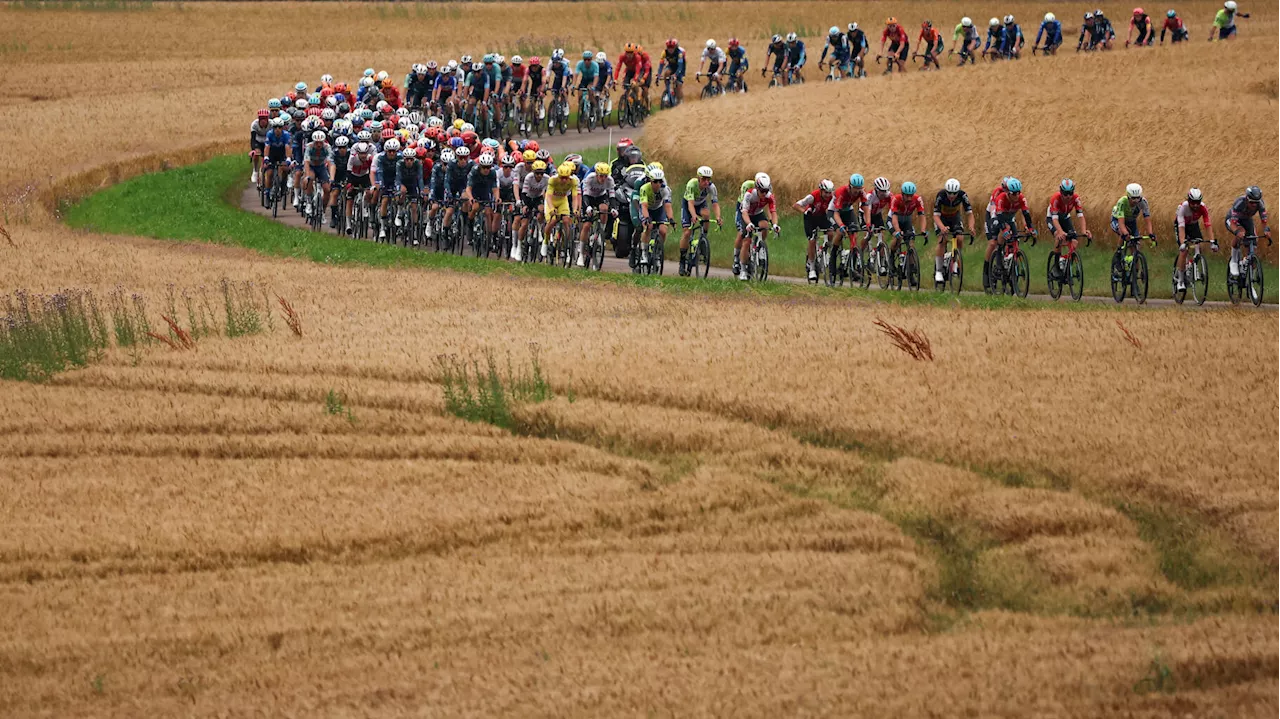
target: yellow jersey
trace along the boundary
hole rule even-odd
[[[555,199],[566,198],[579,195],[580,191],[580,181],[575,175],[568,178],[561,178],[557,176],[552,178],[548,181],[547,194],[550,199]]]

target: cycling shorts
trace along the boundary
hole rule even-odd
[[[831,229],[831,223],[825,211],[815,211],[803,213],[803,220],[804,232],[806,239],[818,231],[823,231]]]
[[[484,100],[485,92],[485,88],[471,86],[469,96],[473,99],[480,101]]]
[[[546,204],[546,219],[550,220],[555,216],[569,216],[571,212],[571,205],[568,197],[550,199]]]
[[[655,207],[643,208],[647,211],[647,216],[650,221],[656,223],[668,221],[665,210],[665,203]]]
[[[385,193],[395,192],[396,188],[396,179],[394,173],[383,173],[379,175],[378,186]]]
[[[959,232],[963,230],[963,226],[959,214],[951,215],[952,216],[941,215],[940,218],[941,223],[944,227],[953,232]]]
[[[352,174],[347,174],[347,181],[351,189],[356,190],[366,190],[370,188],[371,184],[371,178],[369,174],[360,175]]]
[[[1182,236],[1182,240],[1179,246],[1180,251],[1187,249],[1187,241],[1192,239],[1199,240],[1204,239],[1199,222],[1186,225],[1183,229]]]
[[[504,186],[499,186],[499,201],[505,203],[511,203],[515,202],[514,189],[513,185]]]
[[[594,76],[589,78],[584,76],[580,76],[578,86],[577,84],[578,89],[590,89],[595,82],[596,78]]]
[[[251,135],[251,150],[255,152],[261,151],[265,147],[264,142],[260,141],[256,136]]]
[[[421,198],[422,194],[422,186],[416,182],[414,183],[410,183],[403,185],[404,191],[404,196],[407,198]]]
[[[898,60],[904,62],[908,59],[909,49],[909,42],[905,41],[893,41],[888,48],[890,58],[891,57],[896,55]]]
[[[681,216],[681,226],[684,228],[691,228],[694,222],[694,216],[690,215],[689,210],[689,202],[682,200],[680,204],[682,209]],[[695,204],[694,210],[697,217],[700,218],[702,213],[706,208],[706,204]]]
[[[286,149],[284,145],[268,146],[265,154],[267,162],[274,164],[284,163],[286,160]]]
[[[1223,40],[1228,39],[1236,34],[1236,28],[1237,27],[1233,26],[1228,28],[1219,28],[1218,39]]]
[[[1072,217],[1070,213],[1055,213],[1053,217],[1054,223],[1065,233],[1071,233],[1074,229]]]
[[[1132,218],[1126,218],[1123,220],[1129,234],[1134,235],[1138,235],[1138,226],[1137,217]],[[1121,218],[1112,217],[1111,222],[1111,228],[1118,236],[1120,233],[1119,231]]]
[[[441,89],[439,95],[438,102],[443,103],[449,100],[453,93],[452,90]]]
[[[1230,224],[1234,220],[1241,229],[1242,227],[1247,235],[1256,235],[1254,222],[1252,217],[1233,217],[1229,216],[1223,221],[1228,230],[1234,234]]]
[[[316,180],[322,184],[329,183],[331,180],[327,163],[319,165],[309,165],[310,168]]]

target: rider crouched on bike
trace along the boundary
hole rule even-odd
[[[933,209],[933,217],[937,240],[935,255],[935,284],[940,285],[944,280],[943,274],[944,258],[946,241],[967,230],[971,238],[974,236],[975,224],[971,201],[957,178],[951,178],[946,181],[944,188],[936,194]],[[962,223],[962,213],[967,222]]]
[[[834,183],[828,179],[822,179],[817,188],[794,203],[794,208],[802,213],[804,232],[807,242],[807,251],[806,268],[809,281],[816,282],[818,278],[815,262],[818,232],[824,232],[831,235],[832,227],[827,211],[835,191]]]
[[[1213,252],[1217,252],[1219,248],[1214,234],[1208,209],[1203,200],[1203,193],[1197,188],[1191,188],[1188,192],[1187,197],[1176,210],[1175,238],[1179,245],[1179,252],[1175,266],[1175,275],[1176,289],[1181,291],[1186,289],[1185,272],[1189,240],[1204,240],[1202,228],[1207,229]]]
[[[728,59],[728,72],[729,83],[731,90],[736,80],[740,84],[742,93],[747,91],[747,84],[744,76],[749,67],[749,62],[745,49],[737,38],[733,37],[729,40],[726,54]]]
[[[698,75],[704,75],[704,70],[709,82],[718,79],[726,63],[727,59],[724,50],[719,47],[714,39],[708,39],[702,52],[698,71]]]
[[[899,25],[896,17],[888,17],[884,28],[879,56],[885,56],[889,62],[886,72],[891,72],[895,63],[900,71],[905,71],[905,63],[909,54],[909,38],[907,32]],[[888,54],[885,54],[886,45],[888,45]]]
[[[819,70],[825,64],[829,51],[831,55],[831,66],[837,69],[841,75],[846,75],[850,72],[849,65],[851,54],[847,36],[842,32],[838,26],[832,26],[829,30],[827,41],[824,46],[819,62]]]
[[[1062,258],[1066,258],[1077,251],[1078,236],[1084,236],[1091,241],[1093,235],[1087,228],[1087,222],[1080,197],[1076,190],[1074,181],[1065,177],[1060,183],[1059,190],[1052,195],[1046,210],[1046,224],[1049,232],[1053,234],[1055,241],[1053,250]],[[1081,225],[1077,236],[1072,236],[1075,232],[1073,214]],[[1065,244],[1066,252],[1062,251]]]
[[[990,290],[990,273],[992,258],[998,247],[1004,244],[1004,231],[1017,232],[1016,217],[1017,213],[1021,212],[1024,222],[1024,231],[1034,236],[1035,232],[1032,223],[1032,218],[1027,201],[1022,192],[1022,183],[1018,178],[1008,177],[992,192],[987,208],[988,218],[986,230],[988,240],[982,273],[984,290]]]
[[[490,153],[482,153],[468,175],[463,197],[468,202],[467,215],[473,223],[478,213],[483,209],[485,216],[486,231],[491,235],[497,232],[498,214],[494,208],[494,196],[499,183],[498,173],[494,168],[494,155]]]
[[[683,98],[683,84],[686,67],[686,58],[685,51],[679,44],[675,37],[667,39],[662,57],[659,62],[658,67],[659,76],[664,79],[669,78],[673,79],[675,97],[678,104]]]
[[[396,171],[396,182],[399,200],[406,203],[411,200],[421,200],[424,186],[424,165],[418,157],[414,148],[404,148],[401,152]],[[397,213],[394,222],[397,228],[419,219],[408,216],[402,217]],[[406,207],[406,216],[409,211]]]
[[[739,279],[744,282],[750,280],[749,269],[753,238],[752,228],[756,228],[762,234],[771,229],[778,232],[776,201],[771,188],[771,179],[766,173],[760,172],[754,178],[741,184],[736,221],[739,225],[739,238],[735,243],[736,258],[735,265],[739,270]]]
[[[1131,235],[1138,236],[1138,222],[1137,217],[1140,213],[1145,222],[1147,233],[1153,244],[1155,239],[1148,201],[1144,198],[1142,185],[1136,183],[1129,183],[1126,188],[1126,194],[1119,199],[1112,209],[1111,228],[1118,238],[1117,246],[1112,265],[1114,274],[1119,271],[1122,254]]]
[[[828,221],[835,226],[834,239],[832,245],[831,266],[836,266],[836,260],[841,254],[844,236],[850,236],[850,251],[855,248],[854,236],[863,226],[863,214],[869,198],[863,189],[865,181],[861,174],[853,173],[850,177],[848,183],[836,189],[827,208]]]
[[[611,209],[609,203],[614,193],[615,187],[614,181],[610,174],[610,166],[602,161],[595,164],[591,171],[581,182],[581,206],[585,221],[590,210],[605,217],[604,237],[610,237],[613,219],[616,213]],[[585,265],[585,255],[583,251],[591,229],[592,222],[584,221],[581,225],[576,252],[578,259],[577,263],[580,268]]]
[[[916,236],[925,234],[924,206],[922,199],[917,193],[917,188],[912,181],[904,181],[900,187],[900,193],[894,195],[889,208],[893,240],[890,249],[890,257],[894,257],[900,244],[904,239],[911,243]]]
[[[962,66],[966,61],[972,64],[976,62],[975,54],[981,42],[981,38],[971,18],[966,16],[956,26],[953,33],[953,47],[952,52],[958,52],[960,60]]]
[[[1233,277],[1240,274],[1239,269],[1242,242],[1245,237],[1257,235],[1253,217],[1257,216],[1262,222],[1265,236],[1270,246],[1272,242],[1272,233],[1261,189],[1256,185],[1250,187],[1233,202],[1224,220],[1226,228],[1234,235],[1232,253],[1229,270]]]
[[[672,217],[671,194],[670,189],[666,184],[664,171],[651,165],[648,171],[648,181],[644,183],[634,197],[631,206],[633,226],[642,227],[641,241],[650,237],[650,226],[656,223],[669,223]],[[651,239],[642,243],[641,265],[649,263],[651,254],[657,248]],[[659,224],[658,233],[665,244],[668,233],[668,224]]]
[[[714,209],[716,225],[721,225],[720,206],[718,200],[718,192],[712,180],[713,170],[708,166],[700,166],[695,176],[686,183],[681,201],[682,211],[681,216],[682,234],[680,244],[680,274],[688,276],[689,272],[686,262],[695,219],[700,222],[711,218],[710,210]]]
[[[542,208],[549,182],[548,168],[545,162],[535,159],[531,161],[525,160],[529,167],[529,172],[521,177],[517,205],[520,216],[516,221],[516,236],[521,242],[513,242],[512,259],[518,262],[524,261],[522,242],[531,223],[539,223],[539,218],[535,216],[538,210]]]

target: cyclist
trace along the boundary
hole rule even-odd
[[[1066,257],[1077,250],[1078,238],[1069,236],[1075,232],[1072,214],[1079,220],[1080,230],[1077,236],[1083,236],[1091,240],[1093,235],[1087,228],[1087,223],[1080,197],[1076,191],[1074,180],[1065,177],[1060,183],[1059,189],[1051,197],[1046,210],[1046,226],[1055,239],[1053,251],[1058,253],[1060,258],[1059,272],[1065,270]],[[1065,243],[1068,247],[1068,252],[1061,251]]]
[[[540,253],[544,259],[548,254],[548,239],[556,225],[564,222],[566,240],[570,234],[567,218],[580,213],[580,182],[574,174],[573,163],[561,163],[557,168],[555,177],[549,180],[546,195],[546,221]]]
[[[747,84],[744,76],[749,67],[749,62],[746,54],[746,50],[735,36],[729,40],[727,53],[728,61],[728,73],[730,87],[734,84],[735,80],[740,83],[741,92],[747,92]]]
[[[1189,39],[1189,33],[1185,26],[1181,17],[1177,14],[1176,10],[1171,9],[1166,12],[1166,19],[1161,30],[1160,41],[1163,45],[1167,31],[1171,36],[1171,41],[1175,44]]]
[[[943,189],[937,193],[933,207],[933,217],[937,240],[935,255],[935,284],[940,286],[943,281],[944,247],[949,236],[955,237],[955,247],[959,247],[958,233],[963,232],[966,226],[971,238],[974,234],[974,216],[970,199],[962,189],[958,179],[952,178],[946,181]],[[962,212],[966,217],[967,222],[962,223],[961,216]]]
[[[1011,234],[1017,231],[1016,214],[1021,212],[1024,222],[1024,231],[1034,237],[1035,233],[1032,223],[1032,218],[1026,198],[1022,193],[1022,182],[1014,177],[1008,177],[992,192],[988,207],[988,224],[986,230],[988,242],[984,258],[983,273],[983,282],[984,290],[990,291],[990,270],[992,257],[998,246],[1004,246],[1006,239],[1005,229]]]
[[[278,117],[270,120],[270,130],[264,140],[264,155],[262,169],[264,186],[268,189],[268,204],[274,202],[275,185],[274,185],[276,169],[279,165],[281,172],[287,172],[287,167],[290,161],[292,141],[291,135],[285,128],[283,117]]]
[[[1039,45],[1043,36],[1044,42],[1043,50],[1047,54],[1055,54],[1063,41],[1062,27],[1061,22],[1057,20],[1054,13],[1048,12],[1039,27],[1033,49]]]
[[[591,171],[581,182],[581,206],[585,217],[587,208],[592,208],[605,219],[605,224],[603,237],[610,237],[614,212],[610,208],[609,203],[614,191],[614,181],[610,174],[610,166],[606,163],[600,162],[595,164]],[[585,255],[583,251],[593,223],[584,221],[581,225],[576,252],[578,259],[577,263],[580,268],[585,265]]]
[[[645,112],[649,112],[651,107],[650,96],[650,92],[653,82],[653,68],[649,54],[644,50],[642,46],[637,45],[637,53],[640,57],[640,70],[642,97]]]
[[[909,42],[907,33],[898,23],[897,18],[892,16],[886,19],[886,26],[883,32],[879,57],[884,56],[888,58],[888,64],[886,72],[891,72],[896,62],[900,72],[905,70],[905,65],[909,52]],[[885,55],[885,47],[888,43],[888,56]]]
[[[682,233],[680,243],[680,274],[686,276],[690,274],[690,268],[686,266],[695,217],[700,220],[710,220],[712,208],[717,226],[722,225],[720,206],[718,200],[718,192],[712,179],[714,170],[708,166],[700,166],[695,176],[686,183],[681,201],[682,211],[681,215]]]
[[[649,237],[649,228],[652,224],[669,222],[672,217],[671,196],[670,188],[665,185],[665,171],[650,164],[647,182],[641,186],[632,204],[632,212],[633,226],[642,226],[642,238]],[[642,246],[642,256],[640,262],[644,264],[650,262],[650,253],[657,249],[653,239]],[[668,232],[668,224],[659,224],[658,233],[665,243]]]
[[[905,180],[900,186],[900,193],[894,195],[889,207],[891,226],[893,233],[893,240],[889,251],[890,257],[895,256],[901,241],[913,242],[916,236],[925,234],[924,208],[922,199],[917,193],[915,183]]]
[[[1000,52],[1005,58],[1017,59],[1020,55],[1021,50],[1026,43],[1020,27],[1012,14],[1004,16],[1003,26],[1002,41]]]
[[[372,147],[370,143],[357,137],[357,141],[354,145],[347,164],[348,189],[346,196],[345,215],[347,219],[346,231],[348,235],[354,235],[353,216],[353,209],[354,199],[357,193],[364,193],[366,201],[371,208],[371,173],[375,157]]]
[[[1180,291],[1186,289],[1185,270],[1189,240],[1203,240],[1202,227],[1208,231],[1212,251],[1217,252],[1219,248],[1213,230],[1207,206],[1203,201],[1203,194],[1199,188],[1190,188],[1185,201],[1181,203],[1176,212],[1175,237],[1179,244],[1179,252],[1175,266],[1176,289]]]
[[[993,59],[997,57],[1003,44],[1003,38],[1004,32],[1000,20],[994,17],[990,19],[985,42],[982,53]]]
[[[766,173],[760,172],[754,178],[742,184],[737,221],[741,223],[742,241],[737,249],[741,259],[749,260],[751,251],[751,236],[746,230],[751,227],[758,228],[762,234],[772,228],[775,233],[779,231],[777,220],[776,203],[771,186],[771,179]],[[747,261],[737,263],[739,270],[739,280],[745,281],[749,280]]]
[[[576,91],[581,94],[585,92],[590,99],[600,69],[594,58],[594,52],[590,50],[583,50],[582,57],[577,63],[571,75],[571,79],[576,79]]]
[[[421,200],[424,183],[424,165],[417,157],[415,149],[407,147],[401,151],[400,156],[396,169],[396,184],[398,188],[397,197],[402,204],[411,200]],[[396,228],[421,219],[407,215],[409,211],[406,203],[404,218],[398,211],[394,221]],[[419,242],[415,239],[415,245]]]
[[[1113,273],[1117,280],[1122,254],[1130,236],[1138,234],[1138,213],[1144,218],[1148,237],[1155,242],[1155,234],[1152,227],[1149,205],[1144,195],[1142,186],[1137,183],[1129,183],[1126,187],[1126,192],[1117,202],[1112,210],[1111,228],[1118,238],[1118,242],[1112,265]]]
[[[832,225],[827,211],[835,191],[834,183],[828,179],[822,179],[817,188],[793,204],[794,208],[803,213],[804,232],[807,242],[806,270],[810,282],[816,282],[818,278],[815,260],[818,234],[825,231],[829,238],[832,234]]]
[[[702,52],[697,74],[702,75],[705,68],[709,82],[718,79],[727,61],[727,57],[723,49],[719,48],[714,39],[708,39]]]
[[[614,82],[621,75],[625,94],[628,88],[642,78],[642,60],[637,46],[633,43],[627,43],[623,52],[619,57],[613,72]]]
[[[873,192],[868,195],[863,212],[864,228],[867,232],[862,238],[860,250],[865,254],[873,228],[891,229],[884,217],[892,202],[891,183],[887,178],[882,176],[876,178],[873,183]]]
[[[486,231],[491,234],[496,233],[499,216],[494,209],[494,195],[499,183],[498,172],[494,170],[494,155],[483,152],[469,172],[462,198],[468,202],[467,211],[468,218],[473,222],[482,208],[485,214]]]
[[[566,94],[571,79],[572,71],[564,57],[564,49],[555,49],[551,57],[551,61],[547,69],[550,82],[550,91],[553,97],[563,100],[561,112],[566,119],[569,112]],[[556,118],[548,118],[549,122]]]
[[[535,160],[529,163],[529,172],[521,178],[517,203],[520,215],[516,222],[516,235],[522,242],[530,222],[538,221],[533,215],[542,204],[549,184],[546,162]],[[523,261],[523,248],[518,241],[512,251],[512,258],[518,262]]]
[[[1149,46],[1154,42],[1154,25],[1148,14],[1140,7],[1135,7],[1131,16],[1125,46],[1129,47],[1136,29],[1137,32],[1137,43],[1139,47],[1144,45]]]
[[[1232,255],[1230,262],[1230,272],[1233,277],[1239,275],[1239,264],[1241,252],[1241,243],[1245,236],[1252,235],[1256,236],[1256,228],[1253,219],[1255,215],[1260,218],[1268,244],[1272,244],[1272,232],[1269,226],[1269,217],[1264,203],[1261,189],[1255,185],[1247,188],[1246,192],[1233,202],[1225,218],[1225,227],[1234,235]]]
[[[931,21],[925,20],[921,26],[921,31],[918,37],[918,46],[922,51],[921,55],[924,59],[923,71],[932,65],[935,70],[941,68],[938,64],[938,58],[944,47],[944,42],[940,32],[932,26]]]
[[[685,51],[679,44],[675,37],[666,40],[663,55],[658,64],[658,75],[665,80],[670,79],[674,81],[674,92],[677,105],[683,98],[683,81],[686,69],[685,65],[686,61]]]
[[[609,88],[613,74],[613,67],[604,51],[599,51],[594,58],[598,68],[596,83],[592,89],[601,105],[605,117],[613,111]]]
[[[405,96],[405,103],[408,108],[415,109],[421,106],[433,88],[434,77],[429,76],[427,65],[420,63],[414,63],[404,80]]]
[[[863,227],[863,214],[868,201],[868,196],[863,190],[865,180],[861,174],[855,173],[850,176],[847,184],[836,189],[827,208],[828,220],[835,228],[832,245],[831,266],[835,266],[843,246],[844,235],[850,235],[850,250],[854,249],[854,234]]]
[[[338,228],[339,211],[348,181],[348,166],[351,155],[350,144],[350,138],[345,135],[337,134],[332,138],[334,171],[331,185],[338,191],[332,192],[329,200],[330,218],[330,229]]]
[[[456,103],[453,98],[458,86],[458,80],[456,70],[451,60],[445,71],[438,73],[433,87],[431,99],[432,104],[438,111],[447,116],[456,114]],[[444,112],[444,106],[448,107],[448,112]]]
[[[832,57],[831,66],[837,69],[840,74],[836,77],[847,76],[849,73],[849,65],[851,54],[851,50],[847,36],[842,32],[838,26],[832,26],[829,30],[828,37],[818,64],[821,70],[829,51]]]
[[[492,74],[481,61],[471,65],[470,72],[465,81],[467,88],[467,111],[470,116],[478,118],[487,108],[490,96],[494,88]],[[474,121],[479,123],[479,118]]]
[[[543,85],[545,80],[545,71],[539,56],[532,56],[529,60],[529,66],[525,74],[525,79],[520,91],[520,100],[526,121],[523,129],[527,130],[539,123],[544,113],[542,102]]]
[[[796,81],[802,83],[804,80],[802,72],[807,59],[805,44],[803,40],[799,39],[795,31],[787,34],[786,43],[786,62],[784,68],[787,72],[794,71]]]
[[[1113,47],[1116,36],[1112,23],[1104,14],[1103,10],[1099,8],[1094,10],[1094,24],[1095,40],[1093,44],[1104,49],[1109,50]]]
[[[333,148],[328,144],[326,132],[317,129],[311,136],[311,140],[304,153],[304,191],[305,213],[310,216],[313,212],[320,212],[328,205],[334,168]],[[315,183],[319,183],[322,191],[319,207],[313,207],[312,200]]]
[[[765,66],[768,66],[770,58],[773,58],[773,64],[772,71],[775,76],[782,76],[782,84],[786,85],[786,77],[782,73],[782,67],[786,57],[786,46],[782,36],[775,34],[772,37],[766,52]],[[766,73],[766,68],[762,67],[760,76],[764,77]]]
[[[399,140],[387,140],[383,145],[382,150],[375,155],[372,167],[372,180],[376,188],[375,196],[378,201],[378,211],[380,220],[378,240],[385,240],[387,236],[387,228],[390,224],[389,213],[390,204],[398,189],[397,179]]]
[[[251,183],[257,184],[262,166],[262,154],[266,138],[270,130],[271,111],[264,108],[258,110],[256,118],[251,124],[250,153],[252,165]]]
[[[1237,31],[1235,21],[1236,17],[1248,18],[1250,14],[1238,12],[1238,6],[1235,0],[1227,0],[1222,9],[1218,10],[1211,28],[1209,40],[1213,41],[1215,29],[1218,40],[1229,40],[1235,38]]]
[[[440,178],[445,206],[442,226],[447,228],[451,226],[457,202],[464,198],[464,194],[467,190],[471,172],[475,164],[470,158],[470,149],[462,145],[454,150],[454,163],[444,164]],[[460,241],[458,237],[454,241]]]
[[[964,65],[966,61],[971,64],[976,62],[975,52],[981,43],[981,40],[971,18],[966,16],[957,25],[953,33],[953,52],[959,47],[960,65]]]
[[[291,150],[292,164],[292,172],[287,186],[293,189],[292,207],[296,209],[302,205],[303,192],[304,164],[303,159],[309,144],[309,139],[321,124],[318,117],[303,117],[299,123],[299,131],[291,133],[292,146]],[[303,98],[298,98],[299,107],[307,101]]]
[[[642,164],[642,154],[638,147],[634,146],[632,140],[627,137],[622,137],[616,145],[617,156],[612,161],[610,167],[610,175],[614,180],[616,186],[623,181],[623,174],[627,167],[636,164]]]

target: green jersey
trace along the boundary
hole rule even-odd
[[[718,195],[716,187],[714,183],[709,183],[705,190],[699,187],[699,177],[694,177],[689,180],[684,188],[683,199],[688,202],[692,202],[696,208],[704,205],[709,201],[713,204],[718,204]]]
[[[1116,219],[1133,220],[1139,212],[1144,218],[1150,216],[1149,206],[1145,197],[1133,201],[1127,195],[1120,198],[1113,209],[1112,217]]]
[[[638,198],[640,205],[651,209],[656,208],[666,203],[670,202],[671,196],[670,189],[665,184],[659,187],[655,188],[652,182],[647,182],[640,188]]]
[[[1235,27],[1235,13],[1227,11],[1224,7],[1224,9],[1219,9],[1215,17],[1214,23],[1214,27],[1221,29],[1229,29]]]
[[[745,198],[747,194],[755,188],[755,182],[754,179],[748,180],[742,183],[740,187],[740,192],[738,198],[738,202],[741,203]]]

